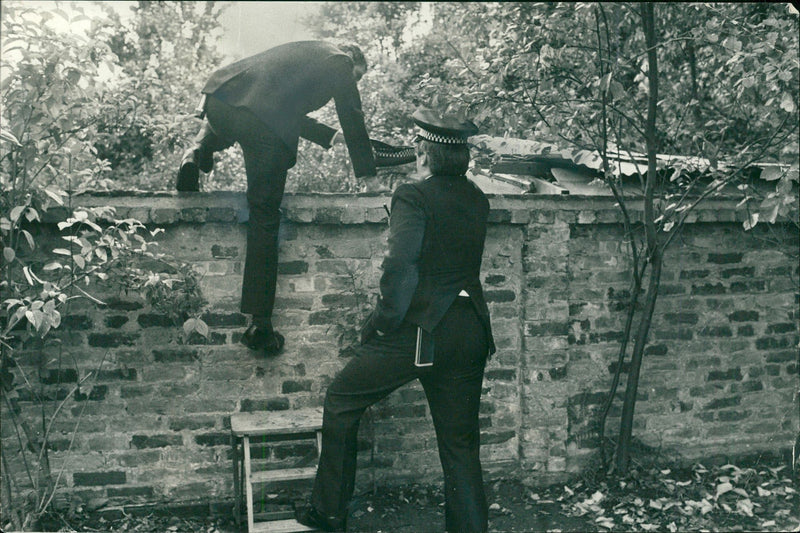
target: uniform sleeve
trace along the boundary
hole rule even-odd
[[[380,282],[380,294],[377,307],[372,316],[372,325],[375,329],[385,332],[391,331],[400,325],[405,316],[417,287],[419,279],[419,262],[425,230],[426,218],[422,196],[415,188],[409,185],[403,185],[397,189],[393,197],[388,242],[388,249],[382,264],[383,273]]]

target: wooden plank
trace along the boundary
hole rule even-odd
[[[491,177],[498,180],[511,184],[522,190],[522,192],[535,192],[535,189],[532,176],[526,175],[516,175],[508,173],[492,173]]]
[[[322,428],[322,407],[297,410],[244,413],[238,413],[231,415],[231,431],[236,436],[250,435],[248,436],[313,432]]]
[[[562,187],[558,185],[554,184],[542,179],[533,177],[532,179],[535,185],[536,193],[541,194],[565,195],[569,195],[569,190]]]
[[[252,484],[259,483],[296,480],[305,479],[313,479],[316,474],[316,466],[312,467],[307,467],[271,470],[252,472],[250,477]]]
[[[500,179],[495,175],[490,176],[482,174],[468,174],[468,176],[485,194],[504,194],[508,195],[513,194],[523,194],[527,192],[527,187],[521,188],[518,183]]]
[[[299,523],[294,519],[287,519],[285,520],[280,520],[261,522],[255,523],[253,529],[250,530],[250,533],[291,533],[313,531],[319,531]]]
[[[252,533],[254,526],[254,520],[253,515],[254,511],[253,506],[253,500],[252,485],[249,481],[251,477],[250,450],[248,435],[243,437],[244,463],[244,474],[246,494],[246,499],[248,523],[248,532]]]
[[[512,160],[506,160],[502,159],[490,167],[493,174],[501,173],[506,174],[512,174],[530,176],[544,176],[548,175],[553,163],[540,161]]]
[[[254,512],[254,521],[256,522],[271,521],[289,519],[293,519],[295,515],[293,510],[286,509],[286,510],[275,511],[265,512]]]

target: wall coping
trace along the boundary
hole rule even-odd
[[[245,192],[228,191],[187,193],[165,192],[116,191],[108,193],[92,193],[81,195],[73,199],[74,207],[93,207],[112,206],[116,208],[116,218],[134,218],[146,224],[201,223],[225,223],[244,222],[249,218]],[[502,224],[552,223],[556,221],[573,224],[621,223],[623,219],[613,197],[574,195],[521,194],[517,195],[488,194],[491,209],[489,222]],[[339,193],[286,193],[282,204],[285,220],[298,223],[333,224],[385,224],[388,220],[387,209],[392,201],[389,194],[378,195]],[[747,218],[747,211],[737,208],[737,199],[718,198],[706,200],[688,216],[687,222],[744,222]],[[62,207],[51,207],[42,219],[48,224],[65,220],[68,211]],[[629,201],[629,210],[634,220],[642,220],[642,199]]]

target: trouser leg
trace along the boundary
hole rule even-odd
[[[203,125],[197,135],[195,136],[193,148],[201,150],[205,154],[211,155],[215,152],[224,150],[233,145],[235,141],[221,137],[214,129],[208,121],[204,121]]]
[[[335,378],[327,390],[324,406],[321,455],[310,502],[318,512],[329,518],[345,520],[347,516],[347,508],[354,490],[357,459],[357,437],[360,420],[366,408],[382,399],[399,387],[418,377],[419,371],[413,364],[413,353],[415,338],[415,328],[408,323],[385,338],[376,339],[356,349],[358,356],[353,358]]]
[[[242,148],[247,178],[247,198],[249,209],[249,219],[247,231],[247,246],[242,287],[241,312],[269,320],[274,306],[278,263],[278,235],[281,214],[280,209],[288,169],[293,160],[292,155],[281,140],[250,112],[225,104],[210,95],[206,105],[208,127],[199,133],[196,140],[205,149],[218,150],[229,142],[238,142]]]
[[[455,304],[450,309],[435,333],[437,349],[434,372],[420,378],[427,396],[436,432],[440,458],[444,475],[446,531],[454,533],[477,533],[486,531],[488,526],[488,509],[484,490],[480,460],[480,440],[479,417],[480,398],[487,350],[485,334],[470,304]]]
[[[267,318],[271,317],[275,301],[278,264],[278,237],[281,215],[280,206],[283,195],[286,177],[286,168],[281,164],[281,147],[266,151],[256,151],[243,145],[248,184],[247,196],[249,209],[249,219],[247,231],[247,248],[242,287],[241,312]]]
[[[231,107],[224,104],[215,98],[211,97],[207,101],[207,118],[195,138],[193,144],[183,157],[190,156],[197,165],[200,170],[207,173],[213,169],[213,153],[230,148],[236,141],[236,125],[228,125],[236,119],[236,113],[230,114]]]

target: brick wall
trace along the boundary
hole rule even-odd
[[[86,197],[84,205],[115,205],[118,218],[132,217],[167,230],[158,237],[162,251],[196,265],[209,306],[203,317],[211,329],[209,338],[185,337],[166,317],[147,307],[140,295],[108,293],[106,309],[75,304],[54,337],[61,342],[23,347],[25,361],[44,361],[44,373],[26,367],[27,377],[40,380],[45,397],[66,400],[50,433],[52,469],[64,468],[65,491],[85,499],[102,497],[118,503],[220,501],[233,497],[228,431],[231,412],[288,410],[321,404],[327,383],[346,362],[356,326],[377,285],[387,229],[384,197],[337,195],[290,195],[285,199],[275,325],[288,339],[285,353],[271,360],[256,359],[238,343],[247,319],[238,310],[245,241],[246,208],[243,194],[217,194]],[[487,367],[481,411],[482,458],[491,475],[514,473],[542,483],[564,478],[589,464],[597,450],[592,420],[606,396],[616,362],[628,288],[627,257],[619,215],[609,198],[494,196],[482,275],[499,350]],[[768,239],[765,229],[744,233],[733,203],[708,203],[667,253],[661,291],[642,373],[633,434],[646,445],[688,458],[779,451],[790,446],[798,429],[798,323],[797,266]],[[375,477],[387,483],[440,479],[434,433],[420,385],[406,386],[373,408],[362,427],[361,484]],[[283,444],[261,449],[260,455],[277,464],[308,453],[308,446]],[[36,404],[23,394],[17,403],[20,415],[32,421],[38,416]],[[54,228],[49,224],[38,228],[45,249],[55,247]],[[12,451],[16,441],[10,424],[3,424],[3,446]],[[620,402],[616,402],[607,432],[614,436]],[[10,470],[21,474],[23,464],[11,461]]]

